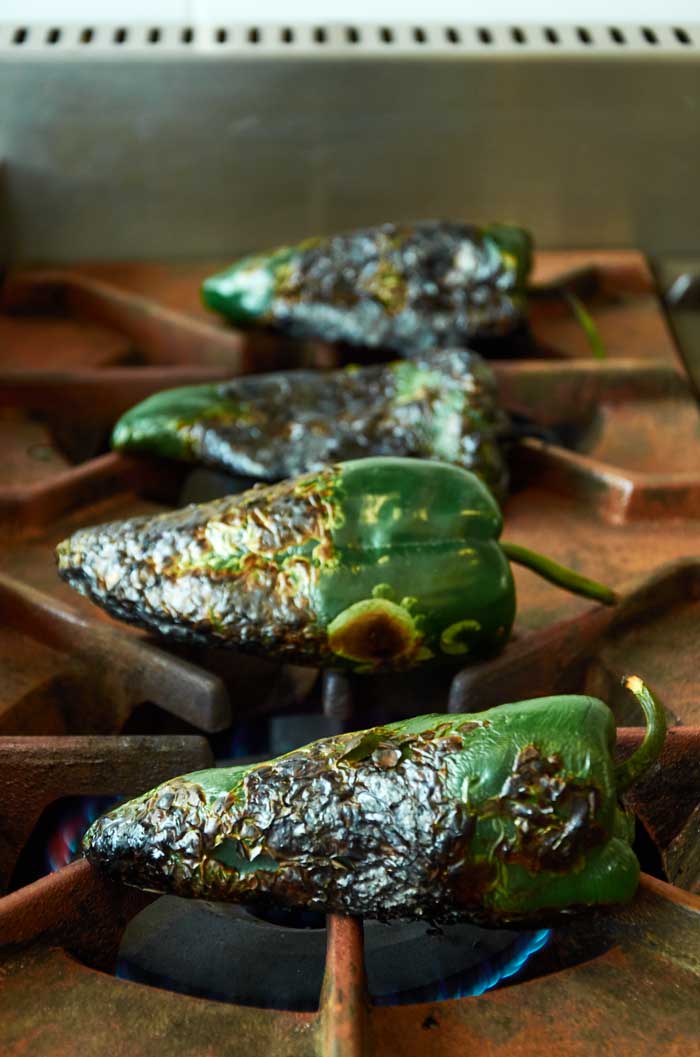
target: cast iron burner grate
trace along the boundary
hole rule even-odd
[[[564,1052],[581,1052],[581,1035],[603,1031],[611,1052],[648,1055],[664,1052],[658,1041],[680,1040],[688,1053],[697,1032],[698,899],[646,877],[633,904],[617,911],[573,918],[556,929],[549,944],[531,961],[526,980],[477,997],[384,1006],[368,999],[362,925],[354,919],[329,916],[325,966],[318,1011],[295,1012],[210,1001],[111,977],[103,971],[113,969],[124,924],[150,901],[146,894],[112,886],[80,861],[2,900],[0,924],[5,942],[0,1006],[6,1014],[8,1053],[20,1052],[29,1031],[37,1053],[75,1052],[76,1039],[83,1052],[145,1055],[166,1041],[170,1053],[195,1054],[285,1053],[290,1055],[390,1053],[467,1052],[486,1043],[492,1052],[538,1054],[543,1032]],[[428,1042],[423,1031],[436,1031]]]
[[[170,903],[112,884],[79,860],[0,899],[0,1005],[5,1053],[44,1056],[75,1052],[137,1057],[162,1050],[191,1057],[415,1055],[539,1055],[543,1044],[565,1056],[610,1053],[626,1057],[690,1052],[700,1033],[697,993],[700,956],[700,773],[699,612],[700,554],[700,475],[695,454],[700,416],[667,328],[648,269],[638,254],[540,253],[539,280],[586,268],[586,299],[609,353],[607,361],[588,360],[585,339],[563,304],[535,302],[530,322],[541,360],[493,361],[503,404],[541,427],[543,439],[519,442],[510,461],[514,487],[504,509],[509,539],[535,547],[618,588],[623,600],[613,611],[568,598],[518,570],[519,616],[513,639],[500,657],[449,676],[351,679],[209,651],[177,649],[114,623],[68,591],[55,575],[52,546],[78,526],[160,509],[222,486],[168,464],[103,453],[110,426],[124,409],[162,387],[303,363],[333,364],[336,350],[241,335],[214,322],[196,305],[198,279],[213,268],[118,265],[9,276],[0,315],[0,426],[5,456],[0,478],[0,521],[7,542],[0,555],[0,661],[6,672],[0,705],[0,884],[23,881],[20,857],[61,798],[134,795],[166,778],[212,765],[212,757],[265,750],[257,736],[262,724],[284,741],[291,716],[321,718],[331,732],[432,710],[468,711],[536,694],[586,690],[608,699],[620,725],[620,751],[627,754],[639,739],[638,716],[618,689],[620,675],[637,668],[657,690],[674,722],[661,763],[630,798],[670,884],[646,876],[631,906],[565,920],[519,972],[479,997],[460,997],[475,982],[441,964],[442,993],[414,994],[410,977],[402,981],[408,1004],[385,1005],[374,958],[381,937],[429,948],[425,938],[330,915],[324,929],[297,929],[238,910],[211,911],[258,931],[275,958],[283,935],[319,947],[320,993],[312,1008],[291,1011],[282,993],[270,1009],[263,993],[218,1002],[114,977],[121,953],[145,949],[144,925]],[[552,441],[550,430],[566,422],[565,446]],[[208,909],[187,904],[195,917]]]

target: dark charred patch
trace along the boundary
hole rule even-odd
[[[545,757],[535,745],[528,745],[518,753],[511,773],[504,783],[500,795],[487,806],[486,811],[513,820],[514,833],[500,841],[495,852],[504,862],[521,864],[531,871],[565,871],[571,868],[585,851],[602,843],[605,833],[595,817],[601,803],[601,795],[597,786],[583,784],[564,772],[562,759],[556,755]]]
[[[257,487],[245,492],[238,501],[228,499],[228,508],[223,511],[222,522],[230,526],[250,531],[256,539],[256,550],[273,556],[311,540],[321,542],[327,539],[332,518],[332,504],[337,472],[333,469],[329,469],[302,480],[284,481],[276,485]]]
[[[184,781],[169,783],[150,798],[135,802],[100,821],[93,830],[87,855],[124,881],[175,894],[357,914],[381,919],[425,917],[429,921],[459,917],[451,894],[452,874],[459,868],[473,823],[462,804],[448,792],[448,761],[461,739],[429,739],[417,734],[395,739],[382,728],[369,743],[350,735],[329,739],[249,771],[234,793],[224,794],[207,806],[200,788]]]
[[[406,277],[394,268],[387,258],[382,258],[378,263],[375,271],[368,276],[363,285],[365,290],[382,305],[389,314],[394,315],[401,311],[406,307],[408,295]]]
[[[228,497],[153,518],[138,518],[80,531],[59,547],[59,572],[69,583],[118,618],[183,640],[203,644],[230,645],[244,651],[317,663],[327,652],[325,631],[319,628],[309,602],[311,578],[316,574],[314,562],[297,552],[302,548],[315,553],[317,560],[332,558],[333,491],[337,474],[332,468],[322,473],[272,487],[251,490],[242,497]]]
[[[453,850],[472,826],[462,804],[447,794],[447,760],[456,747],[452,739],[427,740],[418,735],[395,739],[381,728],[362,735],[320,743],[251,772],[245,783],[246,818],[254,819],[264,834],[264,849],[281,867],[273,874],[268,872],[258,895],[292,905],[301,905],[383,918],[437,916],[446,910],[446,873],[455,866]]]
[[[374,612],[370,611],[362,614],[329,637],[329,647],[335,653],[358,661],[377,662],[387,661],[400,656],[411,648],[414,640],[414,634],[411,628],[403,621],[395,619],[393,615],[384,611]]]
[[[497,872],[494,865],[485,861],[474,863],[465,863],[465,857],[461,859],[457,858],[448,872],[447,880],[452,904],[464,912],[478,913],[483,907],[484,897],[494,885],[497,879]],[[465,848],[465,856],[469,849]]]
[[[481,231],[472,225],[439,221],[427,221],[412,225],[389,224],[316,241],[306,249],[298,247],[281,273],[272,305],[259,322],[284,333],[370,347],[394,348],[404,355],[452,345],[461,347],[470,339],[506,335],[522,323],[523,316],[516,275],[485,240]]]
[[[187,450],[188,459],[267,482],[317,471],[328,464],[372,455],[436,458],[446,397],[463,404],[449,420],[456,442],[453,462],[480,475],[495,492],[504,493],[506,470],[499,442],[509,429],[508,419],[499,406],[494,376],[482,358],[464,348],[418,356],[411,364],[385,364],[329,371],[299,370],[239,378],[212,387],[212,406],[187,422],[163,421],[161,431]],[[135,423],[128,449],[152,450],[145,438],[139,444],[139,434],[150,415],[146,406]],[[250,414],[227,416],[216,412],[219,406],[249,407]],[[434,384],[411,387],[411,377],[430,376]]]
[[[180,890],[181,886],[188,887],[206,850],[211,847],[230,806],[230,799],[225,797],[213,807],[207,805],[205,794],[201,787],[183,779],[175,779],[166,785],[159,787],[150,797],[132,801],[100,819],[89,832],[84,847],[87,858],[123,881],[157,889]]]

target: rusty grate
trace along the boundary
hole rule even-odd
[[[153,897],[131,890],[117,889],[97,877],[83,860],[4,899],[0,905],[3,981],[0,994],[8,1053],[19,1053],[29,1037],[36,1053],[110,1052],[144,1057],[167,1040],[168,1052],[192,1055],[283,1053],[296,1057],[318,1054],[357,1057],[366,1054],[487,1052],[495,1054],[539,1054],[543,1030],[561,1052],[602,1052],[587,1047],[586,1034],[618,1054],[648,1055],[675,1051],[658,1046],[660,1039],[685,1047],[696,1037],[700,899],[645,876],[634,904],[619,911],[576,920],[558,929],[548,972],[511,987],[472,999],[397,1007],[371,1007],[363,966],[362,925],[356,919],[332,917],[328,921],[326,970],[318,1013],[295,1013],[222,1005],[109,977],[124,924]]]
[[[137,985],[110,976],[123,927],[153,897],[116,889],[79,862],[0,899],[0,1009],[5,1013],[7,1053],[18,1054],[31,1038],[32,1052],[152,1053],[165,1037],[172,1053],[323,1055],[539,1052],[542,1030],[563,1054],[680,1052],[700,1032],[695,1002],[700,962],[700,864],[696,838],[700,800],[700,712],[696,634],[700,585],[700,477],[695,456],[700,415],[670,335],[645,261],[635,253],[541,253],[538,278],[579,275],[609,354],[605,361],[589,360],[582,334],[562,301],[535,301],[531,314],[538,358],[493,362],[504,404],[548,429],[567,422],[567,438],[521,441],[512,456],[513,490],[505,508],[507,535],[616,586],[623,598],[614,611],[566,597],[523,571],[516,572],[520,606],[514,637],[501,657],[448,676],[350,678],[164,644],[114,622],[68,591],[55,577],[52,546],[76,526],[160,509],[193,493],[192,472],[168,464],[105,453],[109,428],[125,408],[160,388],[301,363],[332,364],[338,352],[319,343],[298,344],[240,335],[212,321],[196,303],[198,280],[215,266],[108,265],[10,276],[4,285],[0,329],[0,429],[7,453],[0,479],[0,522],[8,542],[0,555],[0,660],[6,672],[0,696],[0,829],[5,882],[41,811],[54,799],[78,792],[134,793],[169,775],[206,765],[208,749],[203,738],[117,736],[137,708],[149,702],[186,728],[211,734],[248,715],[279,714],[312,706],[353,725],[429,710],[465,711],[540,693],[587,690],[608,699],[621,726],[633,728],[638,719],[616,687],[623,672],[638,668],[661,695],[678,726],[668,740],[662,765],[635,793],[634,805],[674,886],[647,877],[630,908],[567,923],[528,969],[527,979],[478,998],[379,1008],[368,999],[360,923],[330,917],[326,971],[318,1013],[297,1013],[222,1005]],[[621,751],[628,751],[639,733],[630,728],[620,732]]]
[[[179,769],[203,768],[211,764],[213,758],[205,738],[194,736],[123,736],[119,737],[73,736],[69,737],[0,737],[0,778],[2,797],[0,812],[0,889],[6,890],[18,857],[44,809],[60,797],[73,795],[136,794],[144,784],[155,784],[171,776]]]

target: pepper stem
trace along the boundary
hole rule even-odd
[[[618,794],[624,792],[648,770],[658,757],[664,744],[667,726],[665,714],[662,707],[639,677],[632,675],[623,678],[622,684],[635,695],[643,711],[646,722],[646,729],[644,737],[638,749],[627,759],[615,767],[615,775]]]
[[[593,317],[589,313],[580,299],[571,292],[564,290],[562,294],[572,311],[578,323],[581,327],[587,339],[594,358],[603,359],[607,358],[607,351]]]
[[[500,545],[510,561],[523,565],[549,581],[573,593],[588,597],[608,605],[614,604],[617,600],[615,592],[606,586],[583,576],[561,565],[546,557],[519,545],[500,540]]]

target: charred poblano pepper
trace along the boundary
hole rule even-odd
[[[515,591],[508,558],[522,562],[563,587],[610,604],[614,593],[523,548],[498,541],[503,523],[498,505],[482,482],[469,472],[448,464],[414,459],[376,458],[337,464],[318,473],[154,517],[142,517],[79,531],[58,546],[59,571],[65,580],[117,617],[189,642],[231,647],[297,662],[365,672],[409,668],[427,661],[462,663],[491,655],[506,643],[515,615]]]
[[[410,361],[330,371],[296,370],[170,390],[155,394],[126,413],[114,428],[112,443],[118,450],[137,451],[196,462],[269,482],[321,469],[324,465],[368,455],[391,455],[440,459],[474,471],[498,496],[505,493],[506,466],[498,441],[508,428],[508,417],[498,408],[494,377],[482,358],[466,350],[453,350]]]
[[[446,221],[427,221],[407,225],[389,224],[328,238],[317,238],[242,259],[223,272],[205,280],[202,289],[204,303],[242,328],[268,328],[300,338],[315,338],[361,346],[390,349],[409,356],[443,347],[468,344],[471,339],[506,335],[522,323],[527,278],[531,265],[532,247],[530,235],[521,228],[497,224],[483,228]]]
[[[626,680],[643,707],[649,728],[636,754],[619,766],[612,761],[616,727],[610,710],[597,698],[574,696],[539,698],[468,715],[430,715],[319,741],[268,763],[199,772],[169,781],[98,820],[84,838],[87,859],[133,886],[197,898],[301,907],[378,918],[470,919],[486,925],[524,925],[587,907],[629,901],[636,890],[640,868],[631,847],[635,821],[618,805],[618,796],[656,760],[665,737],[664,713],[637,677]]]

